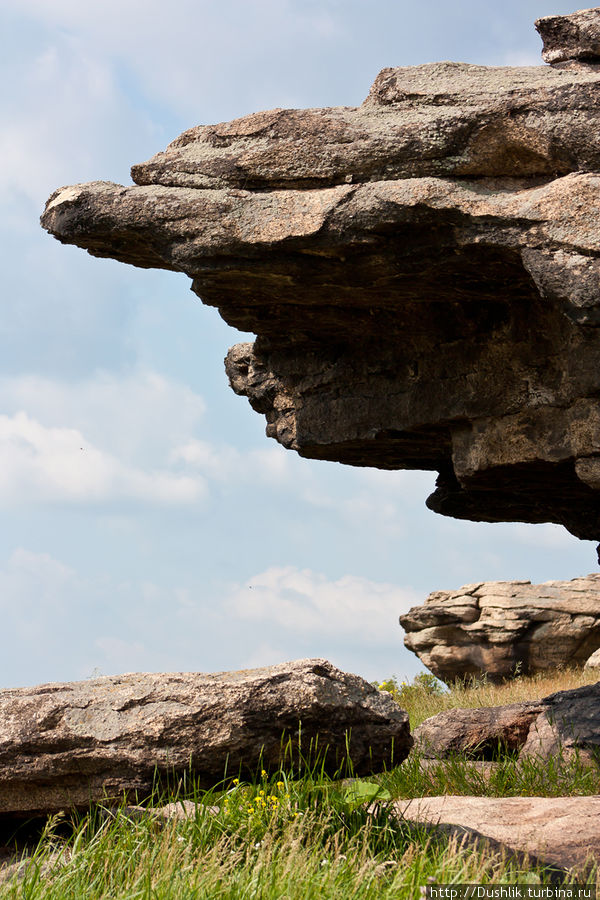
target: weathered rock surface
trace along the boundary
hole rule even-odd
[[[300,728],[300,750],[306,758],[316,749],[327,750],[326,768],[333,772],[345,757],[347,732],[351,757],[357,774],[375,771],[405,758],[412,745],[407,714],[388,696],[357,676],[341,672],[325,660],[312,659],[260,669],[213,674],[130,674],[78,682],[0,691],[0,816],[46,813],[112,797],[148,795],[156,774],[170,777],[191,772],[201,783],[216,784],[226,772],[236,774],[239,768],[253,772],[262,763],[267,768],[283,761],[282,736],[290,739],[297,763]]]
[[[255,343],[234,346],[225,363],[232,387],[267,417],[267,434],[305,457],[390,469],[412,468],[437,471],[440,477],[427,505],[441,514],[482,521],[559,522],[580,538],[600,539],[600,238],[596,220],[600,196],[600,72],[593,67],[486,67],[446,62],[382,70],[362,107],[260,112],[228,123],[192,128],[147,162],[133,167],[131,188],[102,181],[60,189],[49,200],[41,223],[60,240],[130,264],[187,272],[197,295],[232,325],[259,335]]]
[[[543,41],[544,46],[542,56],[545,62],[555,65],[575,61],[594,64],[600,63],[600,8],[591,8],[569,15],[560,15],[544,17],[536,21],[535,25]]]
[[[589,657],[585,664],[585,668],[595,669],[600,667],[600,647]]]
[[[591,575],[567,581],[550,581],[543,584],[533,584],[529,581],[493,582],[467,585],[456,591],[437,591],[430,594],[424,604],[413,608],[399,619],[406,633],[404,642],[439,679],[449,682],[469,674],[486,674],[492,682],[512,677],[517,672],[531,674],[569,665],[583,665],[600,646],[600,575]]]
[[[445,795],[397,801],[394,808],[400,818],[439,828],[446,833],[453,833],[474,843],[491,842],[494,849],[505,849],[519,856],[527,854],[532,863],[541,862],[547,865],[583,875],[594,862],[600,862],[600,796],[547,798],[539,797],[518,797],[500,798]]]
[[[561,755],[566,762],[576,754],[583,762],[600,763],[600,682],[571,690],[557,692],[540,700],[495,707],[449,709],[427,719],[413,731],[415,747],[425,758],[446,758],[463,752],[474,759],[493,759],[499,749],[517,751],[520,759],[532,758],[545,759]]]

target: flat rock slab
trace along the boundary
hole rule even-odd
[[[0,691],[0,816],[44,814],[114,798],[148,797],[157,774],[166,782],[192,776],[203,786],[215,785],[227,774],[254,773],[258,767],[272,768],[293,760],[325,755],[325,769],[333,774],[345,758],[347,745],[357,775],[370,773],[403,761],[412,745],[407,714],[388,696],[356,675],[344,673],[323,659],[308,659],[260,669],[221,673],[134,674]]]
[[[542,862],[547,865],[584,874],[594,862],[600,862],[600,796],[547,798],[533,797],[496,798],[446,795],[397,801],[395,807],[397,814],[404,819],[432,826],[441,826],[444,831],[470,837],[476,842],[486,838],[495,847],[505,848],[512,853],[528,855],[532,862]]]

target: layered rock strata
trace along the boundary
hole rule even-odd
[[[325,660],[312,659],[260,669],[213,674],[130,674],[85,681],[0,691],[0,816],[30,816],[117,798],[147,798],[157,777],[171,784],[184,777],[206,786],[220,782],[226,774],[255,773],[257,768],[320,761],[328,772],[335,772],[349,754],[357,774],[376,771],[403,761],[412,746],[407,714],[388,696],[357,676],[340,671]]]
[[[600,645],[600,575],[591,575],[567,581],[550,581],[543,584],[533,584],[529,581],[491,582],[466,585],[455,591],[436,591],[431,593],[423,605],[414,607],[400,617],[400,623],[406,632],[404,642],[438,678],[447,682],[470,675],[486,675],[492,681],[500,681],[518,674],[532,674],[561,667],[584,665]]]
[[[257,334],[255,343],[235,346],[225,362],[232,387],[267,418],[267,434],[305,457],[387,469],[424,469],[438,472],[437,486],[427,506],[444,515],[483,521],[559,522],[580,538],[600,539],[600,235],[596,218],[600,199],[600,72],[586,60],[564,67],[574,52],[564,21],[560,26],[543,25],[549,59],[563,51],[559,67],[487,67],[447,62],[382,70],[361,107],[259,112],[228,123],[191,128],[149,161],[132,167],[133,187],[99,181],[58,190],[49,200],[41,222],[57,239],[130,264],[187,272],[197,295],[233,326]],[[586,47],[600,34],[600,10],[586,13]]]

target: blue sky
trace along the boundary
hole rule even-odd
[[[222,359],[231,344],[249,338],[224,325],[215,310],[201,306],[183,275],[134,269],[58,244],[40,229],[38,220],[47,196],[60,185],[100,179],[129,183],[129,166],[151,156],[189,126],[222,121],[260,109],[359,104],[381,67],[451,59],[494,65],[538,64],[541,45],[532,21],[542,15],[574,11],[568,4],[531,0],[421,1],[381,0],[170,0],[104,0],[103,4],[68,0],[4,0],[0,11],[1,79],[0,183],[3,316],[0,321],[0,611],[3,623],[0,687],[131,671],[219,670],[274,663],[303,656],[322,656],[365,677],[410,676],[422,667],[403,646],[397,616],[432,591],[481,580],[569,578],[595,570],[595,551],[557,526],[487,525],[447,520],[428,511],[423,503],[434,482],[431,473],[387,473],[303,460],[264,437],[264,420],[227,386]]]

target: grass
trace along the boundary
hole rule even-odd
[[[552,764],[517,766],[514,758],[504,757],[486,774],[463,758],[428,765],[415,754],[399,767],[378,777],[356,782],[329,778],[320,770],[305,771],[300,778],[292,771],[258,774],[254,782],[229,781],[209,791],[191,790],[186,797],[193,799],[192,814],[177,820],[162,820],[126,807],[109,813],[98,808],[70,822],[58,817],[48,822],[25,869],[0,886],[0,898],[13,900],[101,900],[175,900],[225,898],[297,899],[304,898],[414,898],[428,880],[440,883],[545,883],[549,873],[522,865],[488,849],[465,846],[455,837],[435,835],[395,819],[389,799],[445,793],[498,796],[587,794],[600,792],[599,772],[574,761],[553,760]],[[511,685],[472,684],[441,692],[435,682],[416,679],[411,685],[395,685],[415,721],[455,705],[495,705],[587,683],[587,673],[568,672],[545,679],[519,679]],[[154,797],[153,805],[185,799],[182,795]]]
[[[425,673],[416,676],[412,683],[398,682],[392,678],[380,682],[380,687],[389,691],[403,708],[408,712],[412,730],[426,719],[450,708],[470,708],[506,705],[527,700],[537,700],[559,691],[572,689],[599,681],[598,671],[592,669],[564,668],[529,676],[520,676],[496,685],[483,678],[477,679],[470,677],[448,689],[431,674]]]

